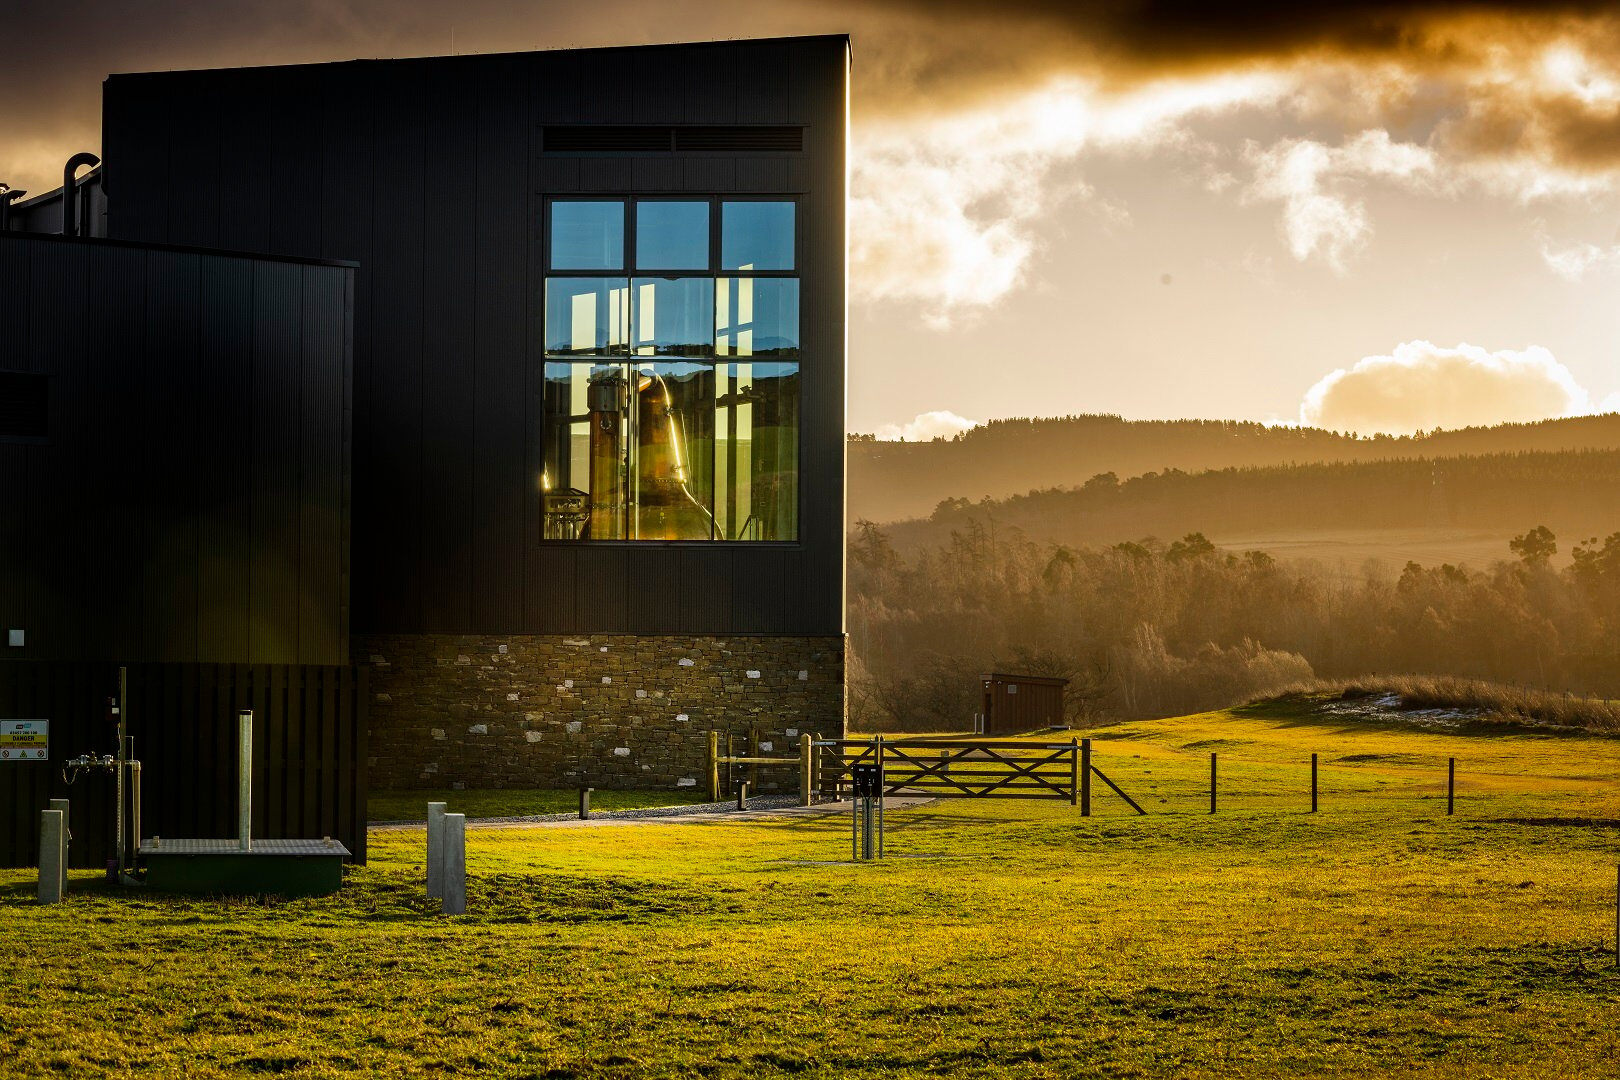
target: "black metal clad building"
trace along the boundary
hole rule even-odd
[[[41,235],[0,233],[0,454],[0,619],[7,634],[0,660],[295,664],[347,664],[349,403],[354,272],[353,266]]]
[[[357,634],[842,634],[843,600],[845,177],[848,41],[838,37],[351,63],[303,67],[112,76],[105,90],[105,149],[110,235],[118,238],[356,261],[353,626]],[[799,538],[784,544],[715,543],[559,545],[542,542],[540,404],[544,210],[548,197],[589,193],[789,196],[799,204],[802,366]]]
[[[760,747],[843,730],[843,681],[846,140],[850,53],[845,36],[115,76],[105,83],[104,178],[112,238],[355,262],[351,618],[355,660],[372,665],[372,782],[380,787],[588,782],[604,786],[694,786],[710,729],[736,732]],[[720,347],[715,310],[703,356],[680,351],[643,367],[629,336],[601,338],[613,358],[558,359],[548,290],[559,272],[551,221],[567,201],[619,208],[625,248],[609,319],[652,318],[651,302],[668,281],[637,275],[636,227],[646,201],[707,207],[712,243],[697,272],[715,305],[784,295],[772,276],[791,278],[791,363],[738,363]],[[708,386],[706,406],[687,415],[686,441],[611,450],[619,483],[669,493],[668,465],[708,448],[711,489],[681,480],[688,526],[620,531],[593,523],[559,540],[549,502],[552,456],[585,444],[557,434],[557,402],[595,400],[620,371],[618,423],[637,431],[668,421],[681,386]],[[784,529],[722,523],[718,446],[744,406],[752,410],[750,499],[771,504]],[[727,216],[749,199],[791,208],[790,262],[727,263]],[[551,372],[579,370],[574,396]],[[768,385],[761,373],[771,366],[792,373]]]

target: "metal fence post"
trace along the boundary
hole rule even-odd
[[[1314,752],[1311,756],[1311,812],[1315,813],[1318,809],[1318,755]]]
[[[444,848],[445,842],[444,821],[447,803],[443,802],[428,802],[427,807],[427,852],[426,889],[429,899],[442,899],[444,895]]]
[[[64,814],[59,810],[46,810],[41,812],[39,871],[37,898],[39,904],[43,905],[59,903],[62,899],[62,891],[65,829]]]
[[[1210,752],[1210,780],[1209,813],[1216,814],[1217,802],[1217,756],[1216,752]]]
[[[710,802],[718,802],[720,789],[719,780],[719,731],[711,730],[708,735],[709,776]]]
[[[1089,817],[1091,813],[1091,776],[1092,772],[1091,755],[1091,740],[1088,738],[1081,741],[1081,770],[1080,785],[1081,813],[1083,817]]]
[[[800,740],[800,806],[813,806],[814,799],[813,776],[814,749],[812,735],[802,734]]]
[[[449,915],[460,915],[466,913],[466,878],[465,815],[461,813],[446,813],[444,817],[444,892],[442,902],[442,913]]]
[[[1455,758],[1448,758],[1448,779],[1447,812],[1448,816],[1453,814],[1454,810],[1455,775]]]

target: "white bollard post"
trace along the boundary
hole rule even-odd
[[[463,915],[466,911],[465,814],[444,814],[443,859],[443,886],[442,913],[449,915]]]
[[[59,903],[62,899],[62,889],[65,830],[64,814],[59,810],[41,810],[38,895],[38,903],[42,905]]]
[[[65,897],[71,848],[71,826],[69,810],[70,803],[68,799],[49,799],[49,809],[61,811],[63,835],[62,844],[61,875],[61,895]]]
[[[443,802],[428,802],[427,807],[427,843],[426,886],[427,896],[431,899],[442,899],[444,895],[444,870],[443,865],[444,835],[444,820],[447,804]]]

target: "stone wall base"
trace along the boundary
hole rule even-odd
[[[607,789],[707,789],[708,731],[735,736],[739,754],[749,734],[757,731],[761,755],[796,757],[799,736],[843,737],[845,713],[843,637],[769,637],[454,635],[356,635],[353,658],[371,669],[370,785],[374,789],[450,788],[459,789],[592,786]],[[796,768],[758,768],[756,791],[796,791]]]

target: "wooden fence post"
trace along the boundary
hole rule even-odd
[[[1214,814],[1217,808],[1217,756],[1216,752],[1210,752],[1210,780],[1209,813]]]
[[[719,731],[711,730],[708,735],[709,778],[710,802],[718,802],[720,798],[719,769]]]
[[[1082,739],[1081,748],[1081,770],[1080,785],[1081,813],[1083,817],[1089,817],[1091,813],[1091,739]]]
[[[1071,739],[1071,780],[1070,803],[1072,807],[1078,805],[1079,799],[1080,773],[1080,749],[1078,740]]]
[[[1316,813],[1318,809],[1318,755],[1314,752],[1311,756],[1311,812]]]
[[[814,747],[812,735],[802,734],[800,740],[800,806],[812,806],[814,801],[813,776]]]

